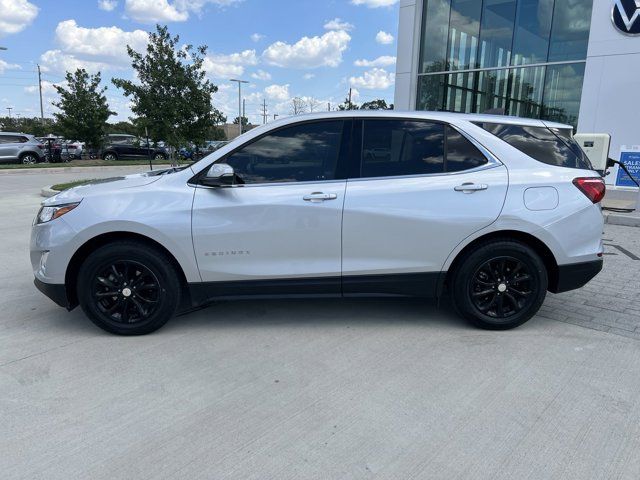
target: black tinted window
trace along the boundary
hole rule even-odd
[[[390,120],[365,120],[363,126],[362,165],[361,177],[377,177],[440,173],[444,173],[444,125],[435,123],[418,121]]]
[[[456,130],[447,126],[447,145],[446,168],[446,172],[457,172],[471,169],[479,167],[487,163],[487,160],[477,147]]]
[[[584,154],[576,151],[562,138],[546,127],[539,127],[486,123],[478,125],[534,159],[546,164],[570,168],[591,169],[591,165]]]
[[[258,183],[293,182],[330,180],[335,178],[343,127],[343,121],[326,121],[322,122],[307,123],[285,128],[269,134],[231,154],[226,161],[247,184]]]

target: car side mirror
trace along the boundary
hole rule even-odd
[[[234,170],[230,165],[223,163],[215,163],[210,168],[205,176],[201,180],[202,185],[213,187],[230,187],[236,184],[236,176]]]

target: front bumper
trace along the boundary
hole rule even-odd
[[[603,267],[603,259],[598,260],[558,266],[558,275],[556,280],[550,287],[551,293],[560,293],[565,292],[583,287],[601,271]]]
[[[72,310],[72,307],[68,299],[66,290],[66,286],[63,284],[51,284],[45,283],[35,277],[34,282],[37,289],[52,300],[58,305],[68,310]]]

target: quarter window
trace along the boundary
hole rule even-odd
[[[365,120],[363,127],[362,162],[361,177],[379,177],[444,173],[444,125],[432,122],[393,120]]]
[[[324,121],[322,122],[306,123],[284,128],[268,134],[232,153],[225,161],[246,184],[315,181],[331,180],[336,178],[336,174],[344,121]]]
[[[446,167],[446,172],[458,172],[479,167],[487,163],[487,159],[479,150],[479,149],[459,132],[451,127],[447,127],[447,144]]]

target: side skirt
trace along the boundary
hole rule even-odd
[[[439,296],[441,280],[444,276],[439,272],[422,273],[367,275],[336,277],[296,278],[241,281],[189,283],[189,291],[192,307],[198,307],[216,300],[251,298],[286,298],[331,297],[393,296],[433,298]]]

